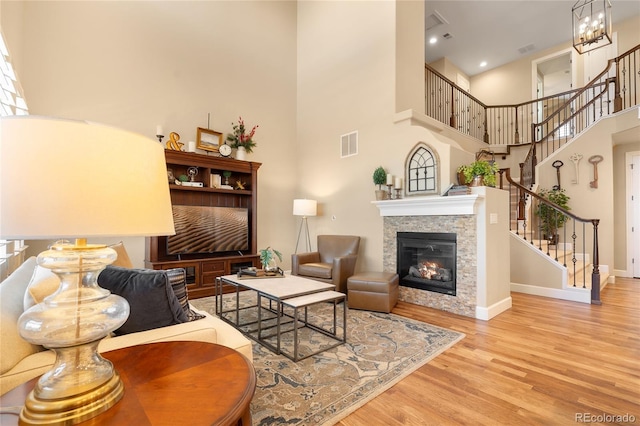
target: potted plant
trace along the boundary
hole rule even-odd
[[[387,174],[383,167],[379,165],[374,171],[373,176],[373,180],[374,184],[378,185],[378,189],[375,192],[376,196],[376,200],[383,200],[387,199],[387,191],[383,190],[382,187],[383,184],[386,184]]]
[[[265,249],[259,250],[260,260],[264,271],[266,275],[275,275],[279,269],[276,262],[276,256],[281,263],[282,261],[282,254],[278,250],[272,249],[270,246]]]
[[[237,124],[232,123],[233,132],[227,135],[226,139],[231,148],[237,149],[236,156],[237,159],[244,159],[244,153],[251,153],[256,145],[257,145],[253,138],[255,134],[256,130],[259,126],[255,125],[247,135],[245,125],[243,118],[240,116]]]
[[[563,214],[559,211],[544,203],[540,202],[535,209],[535,214],[539,217],[541,229],[543,233],[543,237],[548,241],[549,245],[556,245],[559,239],[558,230],[568,221],[569,217]],[[566,194],[564,189],[541,189],[537,194],[548,200],[565,210],[570,210],[568,203],[570,197]]]
[[[457,170],[460,184],[465,184],[469,186],[488,186],[495,187],[496,183],[496,177],[495,175],[499,169],[496,163],[485,160],[477,160],[470,164],[460,166]],[[464,177],[464,182],[462,182],[462,177]]]

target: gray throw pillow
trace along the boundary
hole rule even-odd
[[[189,304],[188,297],[188,293],[186,283],[186,272],[184,268],[173,268],[165,271],[168,277],[171,286],[181,306],[189,321],[192,321],[204,318],[205,316],[192,310]]]
[[[120,335],[163,327],[189,321],[182,308],[170,284],[169,279],[165,271],[160,271],[144,269],[130,269],[114,266],[109,266],[98,275],[98,285],[127,300],[130,306],[130,314],[128,319],[119,329],[115,330],[115,335]]]

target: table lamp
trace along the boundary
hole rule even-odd
[[[297,253],[300,236],[304,225],[306,230],[307,253],[311,251],[311,246],[309,233],[307,219],[308,216],[316,216],[317,212],[317,201],[308,199],[294,199],[293,206],[293,215],[298,216],[303,216],[300,226],[296,246],[295,253]]]
[[[20,424],[75,424],[93,417],[115,405],[124,394],[124,387],[111,362],[103,358],[97,351],[99,341],[125,322],[129,314],[129,306],[125,299],[99,287],[97,283],[98,273],[117,258],[115,250],[99,244],[87,244],[86,239],[113,236],[156,236],[173,234],[174,230],[163,148],[157,142],[137,134],[94,123],[34,116],[0,117],[0,239],[75,239],[75,243],[59,242],[37,257],[38,264],[53,271],[60,279],[60,286],[52,295],[23,313],[18,322],[19,332],[26,341],[55,350],[56,358],[53,368],[41,376],[27,399],[20,415]]]

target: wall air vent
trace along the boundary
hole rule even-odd
[[[442,17],[442,16],[439,12],[435,11],[432,14],[428,15],[425,19],[425,31],[428,31],[440,25],[444,24],[448,24],[448,21]]]
[[[342,135],[340,139],[341,148],[341,158],[357,155],[358,151],[358,133],[359,132],[355,131],[350,133]]]
[[[535,45],[533,44],[529,44],[529,45],[519,48],[518,51],[521,54],[525,54],[535,50]]]

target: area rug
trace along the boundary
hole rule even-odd
[[[441,328],[395,315],[358,310],[348,310],[347,331],[347,343],[341,345],[297,362],[292,361],[254,342],[253,347],[254,366],[257,374],[257,385],[251,408],[254,425],[333,425],[462,339],[464,334]],[[215,297],[209,297],[190,301],[195,308],[207,311],[215,316]],[[316,318],[333,315],[332,304],[320,304],[312,313]],[[224,305],[228,307],[232,296],[224,295]],[[241,304],[249,304],[249,291],[246,298],[241,297]]]

